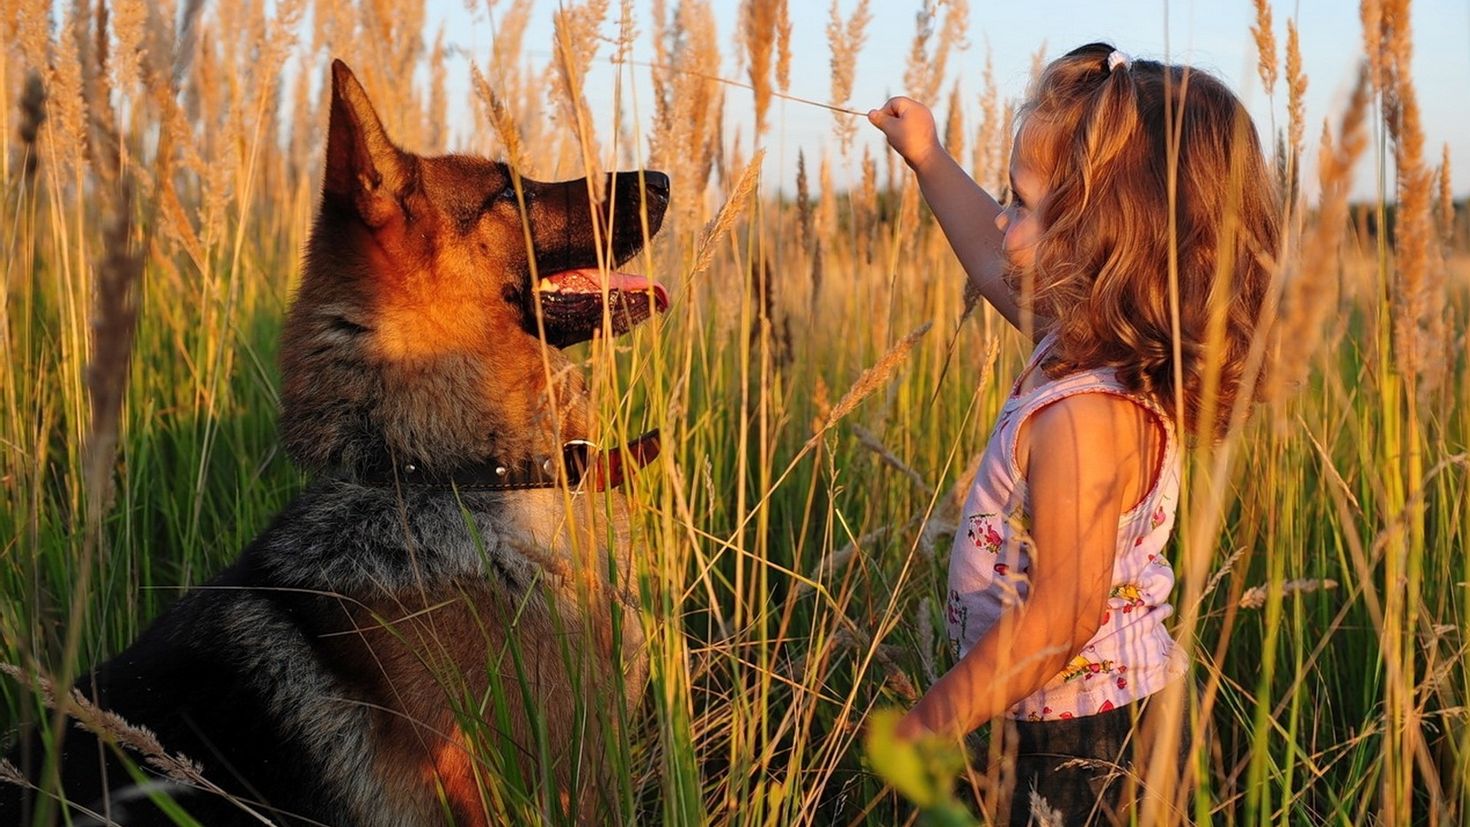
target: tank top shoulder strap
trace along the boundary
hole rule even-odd
[[[1151,398],[1130,389],[1119,381],[1113,368],[1104,367],[1075,372],[1043,383],[1023,393],[1017,393],[1013,400],[1014,406],[1007,417],[1007,457],[1012,471],[1019,476],[1020,470],[1016,460],[1016,448],[1021,428],[1032,415],[1046,407],[1069,397],[1085,393],[1105,393],[1123,398],[1146,409],[1158,423],[1164,435],[1164,448],[1162,463],[1167,467],[1174,463],[1178,450],[1172,418]],[[1050,348],[1050,340],[1042,340],[1027,370],[1039,370],[1044,348]]]

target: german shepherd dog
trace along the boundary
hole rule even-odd
[[[636,255],[660,226],[668,201],[668,177],[650,171],[612,174],[596,197],[585,179],[556,184],[515,178],[505,164],[462,155],[423,158],[394,146],[353,72],[335,60],[323,194],[305,256],[305,272],[283,333],[281,434],[290,457],[315,478],[227,570],[179,600],[130,647],[76,683],[95,706],[154,732],[165,750],[195,761],[212,790],[170,780],[112,737],[69,728],[58,762],[64,801],[74,823],[170,824],[159,790],[203,825],[316,824],[398,827],[487,824],[516,811],[490,782],[513,776],[542,797],[531,809],[595,823],[612,811],[601,757],[635,704],[647,669],[641,628],[631,605],[625,503],[616,483],[657,451],[654,438],[600,450],[590,445],[589,403],[583,380],[561,350],[607,329],[619,335],[668,305],[658,284],[609,270]],[[26,823],[43,798],[36,788],[0,784],[0,824]],[[40,785],[41,737],[32,731],[9,758]]]

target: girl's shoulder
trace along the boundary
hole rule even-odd
[[[1168,420],[1136,397],[1099,383],[1077,381],[1074,392],[1033,407],[1015,433],[1011,452],[1014,472],[1026,482],[1030,494],[1041,502],[1055,499],[1057,481],[1062,479],[1066,495],[1075,496],[1083,490],[1116,500],[1119,515],[1131,517],[1158,489],[1173,465],[1178,451]]]

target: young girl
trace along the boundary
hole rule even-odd
[[[1020,113],[1004,210],[940,146],[931,112],[909,98],[894,98],[868,116],[917,175],[923,194],[973,284],[999,313],[1038,342],[992,432],[951,553],[947,607],[949,639],[958,661],[901,721],[899,735],[964,735],[999,715],[1014,721],[1016,769],[1010,808],[1011,825],[1026,825],[1032,788],[1070,824],[1105,823],[1127,806],[1094,766],[1059,766],[1074,757],[1127,765],[1146,700],[1187,671],[1165,625],[1174,575],[1163,553],[1175,521],[1183,439],[1221,437],[1238,398],[1255,396],[1242,375],[1277,241],[1276,196],[1253,123],[1236,97],[1220,81],[1198,70],[1130,58],[1107,44],[1089,44],[1049,64]]]

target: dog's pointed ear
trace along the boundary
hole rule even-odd
[[[388,137],[365,91],[351,70],[340,59],[334,59],[332,66],[332,93],[325,166],[324,193],[326,197],[339,199],[354,206],[367,225],[380,228],[402,212],[397,200],[410,175],[409,159]]]

